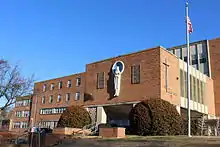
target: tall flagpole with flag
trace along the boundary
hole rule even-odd
[[[190,50],[189,41],[189,37],[193,30],[192,29],[192,25],[188,15],[189,15],[188,12],[188,2],[186,2],[186,7],[185,5],[186,9],[186,35],[187,51],[187,92],[188,104],[187,102],[188,106],[188,136],[191,137],[191,122],[190,107],[190,98],[191,100],[190,95],[190,75],[189,71],[190,67]]]

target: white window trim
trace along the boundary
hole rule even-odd
[[[70,99],[70,93],[66,93],[66,101],[69,101]],[[69,99],[68,97],[69,94]]]
[[[80,86],[81,84],[81,77],[77,77],[76,80],[76,86]],[[79,83],[80,80],[80,85]]]
[[[49,100],[50,105],[52,102],[51,101],[53,98],[53,96],[51,96],[50,95]]]
[[[52,83],[50,87],[50,90],[54,90],[54,83]]]
[[[67,88],[70,88],[72,85],[71,80],[68,80],[67,83]],[[69,87],[69,85],[70,85],[70,86]]]
[[[43,87],[43,92],[47,91],[46,90],[46,84],[44,84]]]
[[[80,100],[80,94],[81,96],[80,92],[76,92],[75,97],[75,101],[76,101]],[[79,97],[79,98],[77,97],[78,95]]]
[[[61,89],[61,82],[63,84],[61,80],[58,85],[58,88]]]
[[[61,99],[62,97],[60,93],[57,97],[57,102],[61,102]]]

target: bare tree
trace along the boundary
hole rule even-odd
[[[5,102],[3,106],[0,107],[0,110],[3,110],[15,103],[16,97],[18,97],[30,94],[32,93],[33,83],[34,83],[33,76],[32,76],[28,78],[21,75],[18,65],[14,66],[10,66],[8,62],[6,60],[0,59],[0,100],[2,100]]]

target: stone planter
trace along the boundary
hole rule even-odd
[[[106,138],[125,138],[125,128],[119,127],[101,127],[103,128],[99,128],[99,136]]]
[[[89,130],[83,130],[79,128],[70,128],[67,127],[63,128],[54,128],[53,130],[53,134],[66,135],[82,134],[85,133],[83,134],[88,135],[92,132]]]

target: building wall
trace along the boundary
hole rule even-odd
[[[32,105],[30,101],[30,104],[26,106],[18,106],[14,105],[16,106],[14,107],[10,121],[11,121],[10,123],[11,127],[10,125],[10,131],[20,133],[24,133],[24,131],[28,129],[30,121],[31,110],[31,105]],[[30,113],[30,115],[27,117],[17,117],[16,114],[17,111],[29,111]],[[18,123],[19,122],[27,122],[27,128],[14,128],[14,123]],[[23,96],[25,97],[20,97],[16,99],[16,103],[18,101],[26,100],[30,100],[31,102],[32,96]]]
[[[190,43],[190,45],[191,65],[196,69],[200,71],[202,73],[206,74],[207,76],[211,76],[209,64],[209,58],[208,47],[207,40],[203,40],[201,41]],[[171,53],[175,54],[177,57],[186,62],[187,60],[187,50],[186,45],[182,45],[180,46],[173,47],[169,49],[168,49]]]
[[[218,39],[209,40],[209,44],[210,60],[211,66],[212,78],[214,82],[214,91],[215,101],[215,105],[216,115],[219,116],[220,116],[220,38],[216,38]]]
[[[90,99],[85,101],[85,105],[93,105],[110,104],[124,102],[140,101],[146,98],[153,97],[158,98],[161,96],[160,91],[160,47],[157,47],[139,52],[118,57],[102,61],[89,64],[86,67],[86,95],[90,95]],[[113,80],[111,76],[112,75],[111,70],[113,64],[120,59],[123,63],[124,61],[125,68],[121,78],[121,86],[120,95],[117,97],[113,97]],[[131,84],[131,65],[137,65],[140,64],[140,84]],[[104,89],[96,89],[97,81],[97,73],[104,72],[105,80]]]
[[[161,98],[170,102],[175,105],[180,106],[180,89],[179,66],[179,59],[174,55],[169,52],[165,49],[160,49],[160,65],[161,89]],[[167,72],[167,78],[166,75],[166,67],[168,71]],[[166,79],[167,81],[167,87],[166,84]],[[166,64],[168,65],[165,65]]]
[[[41,82],[35,83],[34,89],[34,93],[32,105],[32,113],[31,120],[34,122],[31,124],[37,124],[42,121],[58,121],[60,117],[61,114],[40,114],[40,109],[43,108],[50,108],[67,107],[71,105],[81,105],[83,104],[84,96],[84,90],[85,80],[84,73],[78,73],[80,74],[76,74],[59,78],[49,80]],[[76,78],[79,78],[77,77],[81,77],[81,82],[80,86],[76,86]],[[80,92],[80,98],[79,100],[75,100],[75,94],[76,92]],[[61,80],[63,82],[62,89],[58,89],[58,84]],[[70,100],[66,102],[66,94],[70,92]],[[68,80],[71,80],[72,86],[68,89],[67,84]],[[52,94],[53,96],[53,102],[49,104],[49,98]],[[54,90],[50,90],[50,86],[53,82],[54,84]],[[57,98],[60,93],[61,97],[61,101],[59,102],[58,103]],[[45,93],[43,90],[43,85],[46,84],[47,86]],[[43,105],[42,101],[42,97],[45,96],[45,102]],[[36,120],[38,121],[33,121]]]
[[[161,47],[157,47],[130,54],[120,56],[92,63],[86,65],[86,71],[87,72],[68,76],[35,83],[33,100],[32,105],[32,110],[31,121],[36,125],[41,122],[58,121],[61,114],[40,114],[42,108],[50,108],[67,107],[71,105],[83,105],[86,107],[94,107],[102,105],[113,104],[115,105],[121,103],[134,103],[149,98],[161,98],[170,102],[173,104],[186,108],[186,98],[184,98],[184,103],[180,94],[180,89],[184,87],[180,83],[180,68],[185,69],[185,62],[179,60],[178,57]],[[198,107],[198,111],[203,113],[215,114],[215,110],[218,111],[217,107],[218,103],[216,103],[215,108],[211,108],[214,106],[214,95],[212,93],[213,89],[212,84],[212,80],[203,74],[193,68],[193,74],[204,80],[204,77],[207,77],[206,84],[206,90],[207,88],[205,105],[193,102],[196,98],[192,99],[192,106],[196,108]],[[114,93],[112,67],[116,61],[122,61],[125,66],[124,72],[122,73],[121,82],[120,94],[117,98],[113,96]],[[140,64],[140,83],[136,84],[131,84],[131,66]],[[104,71],[104,89],[97,89],[97,74]],[[220,75],[215,69],[219,69],[217,65],[214,61],[220,59],[213,52],[218,52],[214,50],[209,54],[214,57],[212,63],[216,64],[212,67],[215,71],[214,77],[218,79],[217,74]],[[80,91],[81,95],[80,100],[75,101],[75,93]],[[81,85],[78,87],[75,85],[77,77],[81,77]],[[66,102],[65,99],[66,93],[71,93],[70,101]],[[72,87],[70,89],[66,86],[69,79],[72,83]],[[210,48],[214,48],[218,45],[210,41]],[[214,84],[215,97],[217,93],[216,85],[218,89],[219,83]],[[58,89],[58,84],[61,80],[63,83],[62,89]],[[51,82],[55,84],[54,90],[50,90],[50,86]],[[61,101],[57,102],[58,93],[62,95]],[[53,94],[53,103],[49,103],[49,97]],[[44,83],[47,85],[47,89],[44,93],[43,88]],[[42,97],[45,96],[45,104],[42,103]],[[220,99],[215,101],[220,103]],[[200,60],[199,55],[197,60]],[[200,110],[200,104],[201,105],[201,112]]]
[[[213,80],[209,78],[206,79],[206,83],[205,98],[204,102],[208,107],[208,114],[213,116],[217,115],[214,113],[216,113],[215,108],[216,110],[215,105],[215,98],[214,93]]]

